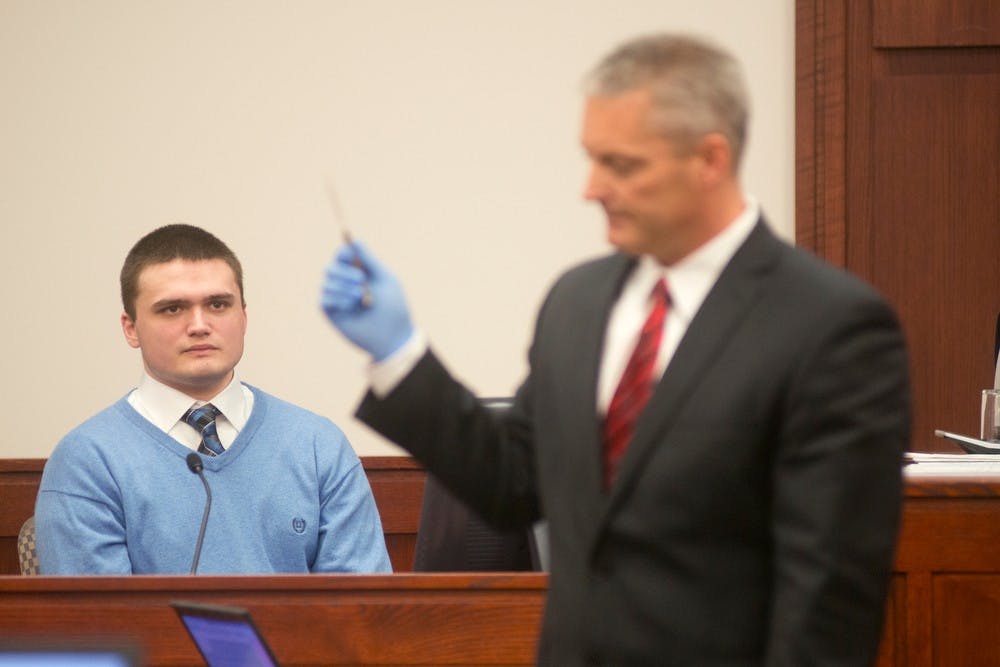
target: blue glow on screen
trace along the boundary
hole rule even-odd
[[[270,658],[268,652],[252,626],[245,622],[186,616],[182,619],[211,667],[278,667]]]

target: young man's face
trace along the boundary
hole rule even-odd
[[[242,357],[247,320],[241,294],[232,270],[223,259],[193,261],[176,259],[169,262],[147,266],[139,275],[134,320],[125,313],[120,316],[125,339],[132,347],[140,349],[146,371],[150,376],[164,384],[200,400],[210,400],[230,382],[235,366]]]

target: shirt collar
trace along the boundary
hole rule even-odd
[[[237,375],[234,371],[232,380],[225,388],[209,401],[200,401],[160,382],[144,372],[136,392],[151,422],[163,431],[168,432],[183,416],[187,410],[193,406],[199,406],[210,402],[240,431],[245,424],[246,418],[242,386]]]
[[[690,254],[670,267],[664,267],[648,254],[642,257],[636,270],[638,279],[649,284],[644,293],[648,293],[660,277],[665,277],[671,300],[671,309],[688,321],[692,319],[724,268],[752,231],[760,215],[759,205],[753,197],[745,196],[746,204],[742,212],[721,232]]]

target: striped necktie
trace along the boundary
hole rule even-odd
[[[216,427],[216,418],[221,412],[213,405],[208,403],[200,407],[189,409],[181,419],[197,430],[202,439],[198,449],[200,453],[210,456],[216,456],[223,453],[224,449],[218,435]]]
[[[652,308],[643,326],[638,340],[610,403],[604,423],[603,478],[604,488],[609,489],[616,477],[620,461],[632,438],[636,422],[652,393],[654,385],[653,371],[659,352],[664,320],[669,306],[669,296],[664,279],[660,278],[654,287],[651,295]]]

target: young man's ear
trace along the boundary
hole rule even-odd
[[[123,333],[128,344],[132,347],[138,349],[140,345],[134,322],[132,318],[125,312],[122,312],[120,319]]]

